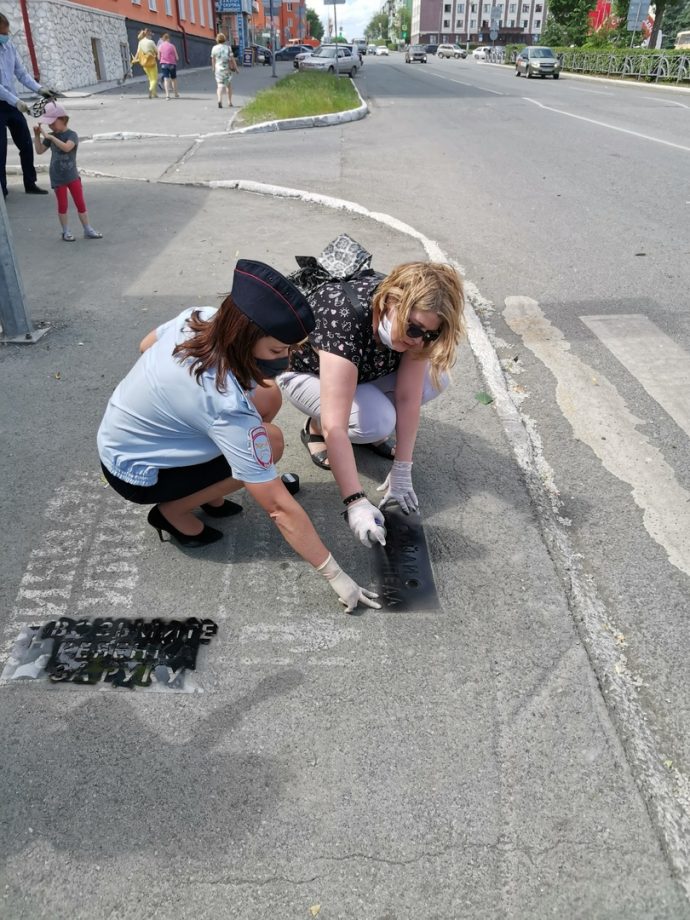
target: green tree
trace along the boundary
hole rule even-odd
[[[546,43],[560,46],[573,44],[579,46],[583,44],[589,32],[589,26],[588,13],[596,6],[596,0],[550,0],[547,22],[541,39]]]
[[[400,8],[399,14],[400,36],[402,39],[408,42],[410,41],[411,29],[411,13],[406,6]]]
[[[388,14],[381,12],[373,16],[365,30],[365,37],[369,40],[388,40],[389,24]]]
[[[664,20],[662,29],[663,33],[663,47],[668,48],[673,48],[675,44],[676,36],[678,32],[686,29],[690,29],[690,0],[670,0],[666,8],[664,15]]]
[[[319,41],[323,38],[324,28],[318,15],[313,9],[307,8],[306,13],[306,17],[309,27],[309,32],[310,36]]]

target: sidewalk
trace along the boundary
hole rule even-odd
[[[361,214],[278,197],[170,182],[194,140],[171,138],[83,144],[79,165],[126,178],[85,180],[87,204],[104,240],[61,243],[52,198],[25,197],[15,175],[7,203],[32,316],[52,326],[36,346],[0,348],[0,388],[5,449],[0,460],[3,522],[2,646],[25,624],[60,615],[148,617],[210,616],[220,625],[197,696],[97,693],[85,688],[42,692],[26,685],[0,688],[0,731],[4,740],[0,900],[7,918],[132,918],[385,920],[543,918],[638,920],[688,917],[687,903],[671,876],[577,634],[514,460],[493,409],[475,398],[484,387],[467,344],[460,350],[451,388],[423,411],[414,473],[443,610],[437,613],[340,612],[331,591],[291,551],[259,508],[244,497],[242,518],[220,522],[226,539],[199,553],[161,544],[140,510],[120,500],[101,482],[94,433],[113,388],[136,359],[138,342],[150,329],[190,304],[219,304],[238,256],[265,260],[288,273],[297,254],[313,255],[344,230],[372,251],[377,269],[428,256],[422,241]],[[140,126],[159,134],[203,134],[227,126],[227,112],[216,109],[209,72],[180,83],[182,100],[147,100],[136,86],[70,103],[74,127],[82,136]],[[300,499],[342,567],[367,581],[371,556],[348,533],[332,478],[311,464],[299,439],[300,417],[288,406],[278,416],[288,447],[279,469],[300,474]],[[360,467],[369,498],[388,471],[387,461],[360,451]],[[237,78],[237,101],[270,81],[270,68],[258,68]],[[275,146],[267,135],[263,162],[270,183]],[[220,138],[212,148],[220,164],[233,154]]]

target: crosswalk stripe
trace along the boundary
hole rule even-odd
[[[580,316],[581,320],[666,412],[686,434],[690,437],[690,355],[645,316],[640,314]]]

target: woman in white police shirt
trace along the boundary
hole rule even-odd
[[[200,506],[209,517],[226,517],[242,509],[223,497],[244,487],[276,523],[287,542],[328,581],[349,613],[360,603],[377,608],[376,595],[364,589],[342,571],[320,539],[306,513],[288,492],[273,466],[284,450],[281,430],[271,423],[281,404],[281,394],[273,382],[266,382],[287,367],[289,346],[305,339],[315,326],[310,304],[296,287],[268,264],[241,259],[235,269],[232,291],[218,308],[189,309],[147,335],[140,344],[141,358],[112,394],[98,433],[98,447],[104,474],[113,488],[128,501],[153,505],[147,520],[163,540],[164,531],[185,547],[202,546],[219,540],[223,533],[202,523],[192,510]]]

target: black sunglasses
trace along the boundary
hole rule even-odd
[[[429,331],[413,323],[408,323],[406,332],[406,336],[416,339],[422,338],[424,344],[428,344],[437,340],[441,334],[441,330]]]

